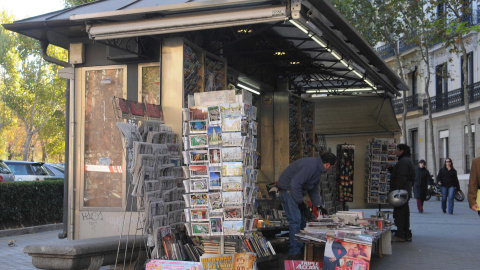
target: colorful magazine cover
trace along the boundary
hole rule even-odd
[[[202,270],[204,269],[202,263],[198,262],[181,261],[163,260],[149,260],[151,261],[146,264],[146,266],[145,270],[198,270]]]
[[[243,146],[243,138],[241,132],[226,132],[221,134],[222,138],[222,144],[224,147]]]
[[[241,147],[224,147],[221,152],[222,156],[222,160],[223,162],[227,162],[242,161],[243,156],[243,152]]]
[[[208,109],[208,116],[209,124],[214,125],[222,124],[221,123],[221,118],[220,107],[218,106],[209,106]]]
[[[222,157],[221,159],[222,154],[222,150],[219,148],[209,148],[208,151],[209,160],[209,164],[212,166],[220,166],[222,162]]]
[[[223,221],[222,217],[213,217],[215,218],[210,218],[210,221],[211,235],[223,235]]]
[[[222,188],[221,183],[221,172],[217,171],[210,171],[209,174],[210,175],[209,180],[209,186],[210,190],[219,190]]]
[[[190,121],[189,124],[190,130],[190,134],[201,133],[207,133],[207,121],[205,120],[198,120],[196,121]]]
[[[371,246],[370,246],[338,240],[331,236],[327,236],[327,241],[325,247],[324,259],[323,264],[323,269],[328,270],[353,270],[354,264],[359,269],[368,270],[370,265],[371,255]],[[335,261],[333,262],[329,259],[333,256],[331,255],[335,256]]]
[[[222,191],[242,191],[243,189],[243,181],[242,177],[223,177],[221,181],[222,185]]]
[[[243,205],[243,192],[241,191],[236,191],[232,192],[222,192],[223,207],[224,206],[232,206]]]
[[[212,209],[218,209],[222,208],[222,199],[220,191],[215,193],[210,193],[208,194],[209,206]]]
[[[222,137],[221,135],[222,131],[220,126],[210,126],[209,125],[207,135],[208,133],[208,141],[210,146],[223,144],[222,143]]]
[[[309,269],[318,270],[322,270],[322,266],[321,262],[313,261],[293,260],[285,260],[284,263],[285,270],[311,270]]]
[[[192,235],[197,236],[209,236],[210,234],[210,223],[197,223],[193,222],[191,223],[192,231]]]
[[[200,258],[201,264],[202,262],[203,269],[208,270],[219,270],[217,269],[226,270],[233,270],[233,260],[234,254],[224,254],[220,255],[210,254],[203,254]]]
[[[222,119],[222,132],[241,132],[242,128],[242,117],[240,116],[227,116],[223,118]]]
[[[223,226],[224,234],[227,235],[243,235],[244,231],[244,225],[243,220],[225,220]]]
[[[223,162],[222,165],[222,177],[225,176],[241,176],[243,171],[243,163],[241,162]]]
[[[208,147],[208,138],[207,134],[198,134],[196,135],[190,135],[189,138],[189,144],[190,148],[204,148]]]
[[[230,220],[243,220],[243,207],[241,206],[236,206],[234,207],[225,207],[223,208],[224,218],[225,221]]]
[[[188,151],[189,155],[189,159],[190,163],[194,164],[195,163],[204,163],[209,162],[209,158],[208,151],[206,150],[192,150]]]

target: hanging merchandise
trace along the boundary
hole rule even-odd
[[[342,202],[353,202],[353,194],[354,172],[354,152],[355,146],[348,144],[339,145],[337,147],[337,155],[338,159],[337,172],[337,178],[339,201]]]
[[[366,165],[365,174],[367,193],[367,202],[377,204],[387,204],[387,196],[390,186],[390,174],[387,168],[387,164],[393,165],[397,162],[396,151],[396,144],[394,139],[384,138],[373,138],[366,144]]]

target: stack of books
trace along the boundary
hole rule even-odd
[[[203,247],[206,254],[220,254],[220,240],[217,238],[205,238],[203,241]]]

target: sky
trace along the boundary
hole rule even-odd
[[[5,10],[14,15],[15,19],[17,20],[35,16],[63,9],[63,0],[0,0],[0,10]]]

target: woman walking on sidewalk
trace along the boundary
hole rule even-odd
[[[419,213],[423,213],[423,206],[427,195],[428,185],[429,185],[431,180],[431,176],[429,172],[425,167],[426,163],[423,159],[418,162],[420,163],[419,164],[417,168],[416,167],[414,186],[413,191],[415,199],[416,197],[417,202],[417,206]]]
[[[441,206],[443,213],[446,213],[447,207],[447,197],[448,199],[448,214],[453,214],[454,202],[454,197],[456,189],[459,188],[459,182],[456,169],[454,169],[453,162],[450,158],[446,157],[444,165],[439,172],[437,178],[438,185],[441,186],[442,194],[442,199]]]

